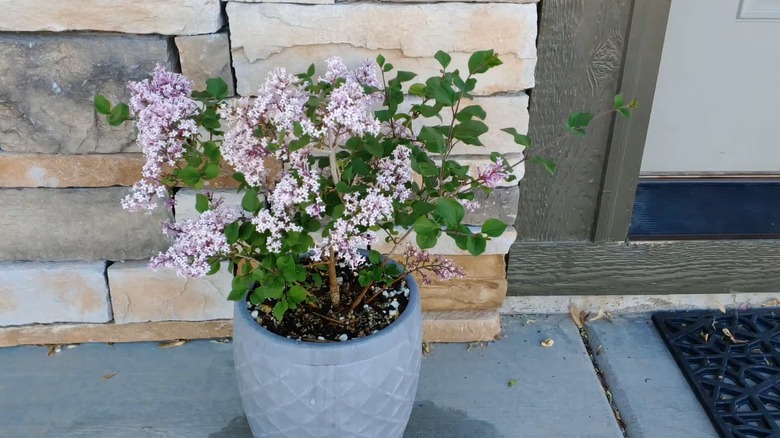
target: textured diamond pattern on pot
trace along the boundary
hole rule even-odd
[[[256,437],[318,438],[325,437],[367,437],[388,438],[401,437],[408,421],[416,391],[421,357],[421,332],[419,324],[410,324],[407,330],[398,330],[398,342],[391,348],[372,358],[358,362],[327,366],[313,366],[290,363],[285,357],[276,357],[262,354],[263,340],[240,336],[237,326],[237,341],[234,345],[235,362],[241,396],[250,426]]]

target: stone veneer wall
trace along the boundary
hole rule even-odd
[[[440,48],[453,54],[453,65],[463,68],[471,51],[495,48],[506,64],[481,78],[476,100],[488,111],[488,123],[495,129],[485,138],[486,148],[458,147],[459,158],[475,166],[485,162],[491,151],[520,152],[498,128],[513,126],[524,132],[528,123],[528,97],[524,90],[533,87],[536,50],[537,10],[533,0],[417,3],[403,1],[334,3],[328,0],[249,0],[221,2],[217,0],[0,0],[0,155],[0,346],[30,343],[62,343],[96,341],[124,341],[221,336],[230,335],[229,273],[201,280],[183,279],[170,272],[146,270],[145,260],[167,246],[159,224],[167,213],[132,214],[122,211],[119,200],[140,174],[141,159],[129,128],[111,128],[93,112],[91,98],[102,93],[114,101],[127,99],[126,81],[144,79],[156,63],[187,73],[202,87],[207,77],[222,76],[231,86],[231,95],[251,95],[271,68],[281,66],[297,71],[333,55],[342,56],[350,65],[381,53],[398,68],[430,76],[438,70],[433,55]],[[443,238],[434,251],[452,256],[465,267],[468,278],[422,288],[428,341],[486,341],[499,333],[498,313],[507,289],[504,257],[516,235],[513,228],[489,243],[486,254],[472,259]],[[517,212],[518,188],[502,187],[484,201],[484,209],[468,218],[474,226],[492,215],[512,224]],[[177,196],[179,220],[194,211],[194,193],[183,189]]]

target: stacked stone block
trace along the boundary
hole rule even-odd
[[[168,245],[159,227],[162,219],[183,220],[194,212],[194,192],[182,189],[177,195],[176,218],[171,218],[162,210],[151,215],[124,212],[118,202],[140,175],[143,159],[133,142],[134,134],[128,127],[110,127],[92,110],[93,95],[103,94],[113,101],[127,100],[126,81],[144,79],[157,63],[189,75],[202,88],[209,77],[220,76],[229,84],[231,96],[252,96],[270,69],[279,66],[302,72],[314,61],[321,72],[326,57],[339,55],[352,65],[381,53],[398,69],[416,71],[422,78],[438,73],[434,53],[441,48],[453,54],[453,67],[464,69],[470,52],[493,47],[505,64],[481,78],[475,103],[484,106],[492,131],[482,138],[487,147],[457,146],[455,158],[475,168],[488,162],[490,152],[499,151],[519,158],[521,150],[499,128],[514,126],[522,133],[528,126],[528,89],[534,85],[536,8],[533,0],[426,3],[313,0],[287,1],[143,0],[0,0],[0,115],[0,262],[0,346],[29,343],[104,342],[230,336],[230,303],[225,300],[231,284],[227,272],[205,279],[183,279],[168,271],[154,272],[145,268],[145,261]],[[510,227],[504,235],[490,242],[484,255],[471,258],[444,239],[433,251],[453,257],[466,270],[467,278],[422,287],[426,339],[432,341],[488,341],[500,332],[498,312],[507,290],[504,257],[517,233]],[[491,216],[512,224],[517,214],[518,188],[511,183],[483,199],[483,209],[466,217],[475,227]],[[211,188],[231,188],[231,181],[214,181]],[[521,165],[515,175],[522,177]]]

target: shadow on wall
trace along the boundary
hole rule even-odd
[[[404,438],[423,438],[437,437],[460,438],[504,438],[491,423],[480,420],[470,419],[464,411],[454,409],[438,407],[432,401],[423,401],[415,403]],[[252,434],[245,416],[240,416],[232,419],[225,428],[209,435],[209,438],[251,438]]]

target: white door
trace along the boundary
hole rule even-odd
[[[692,174],[721,174],[780,175],[780,0],[672,0],[670,13],[641,170],[643,175]]]

